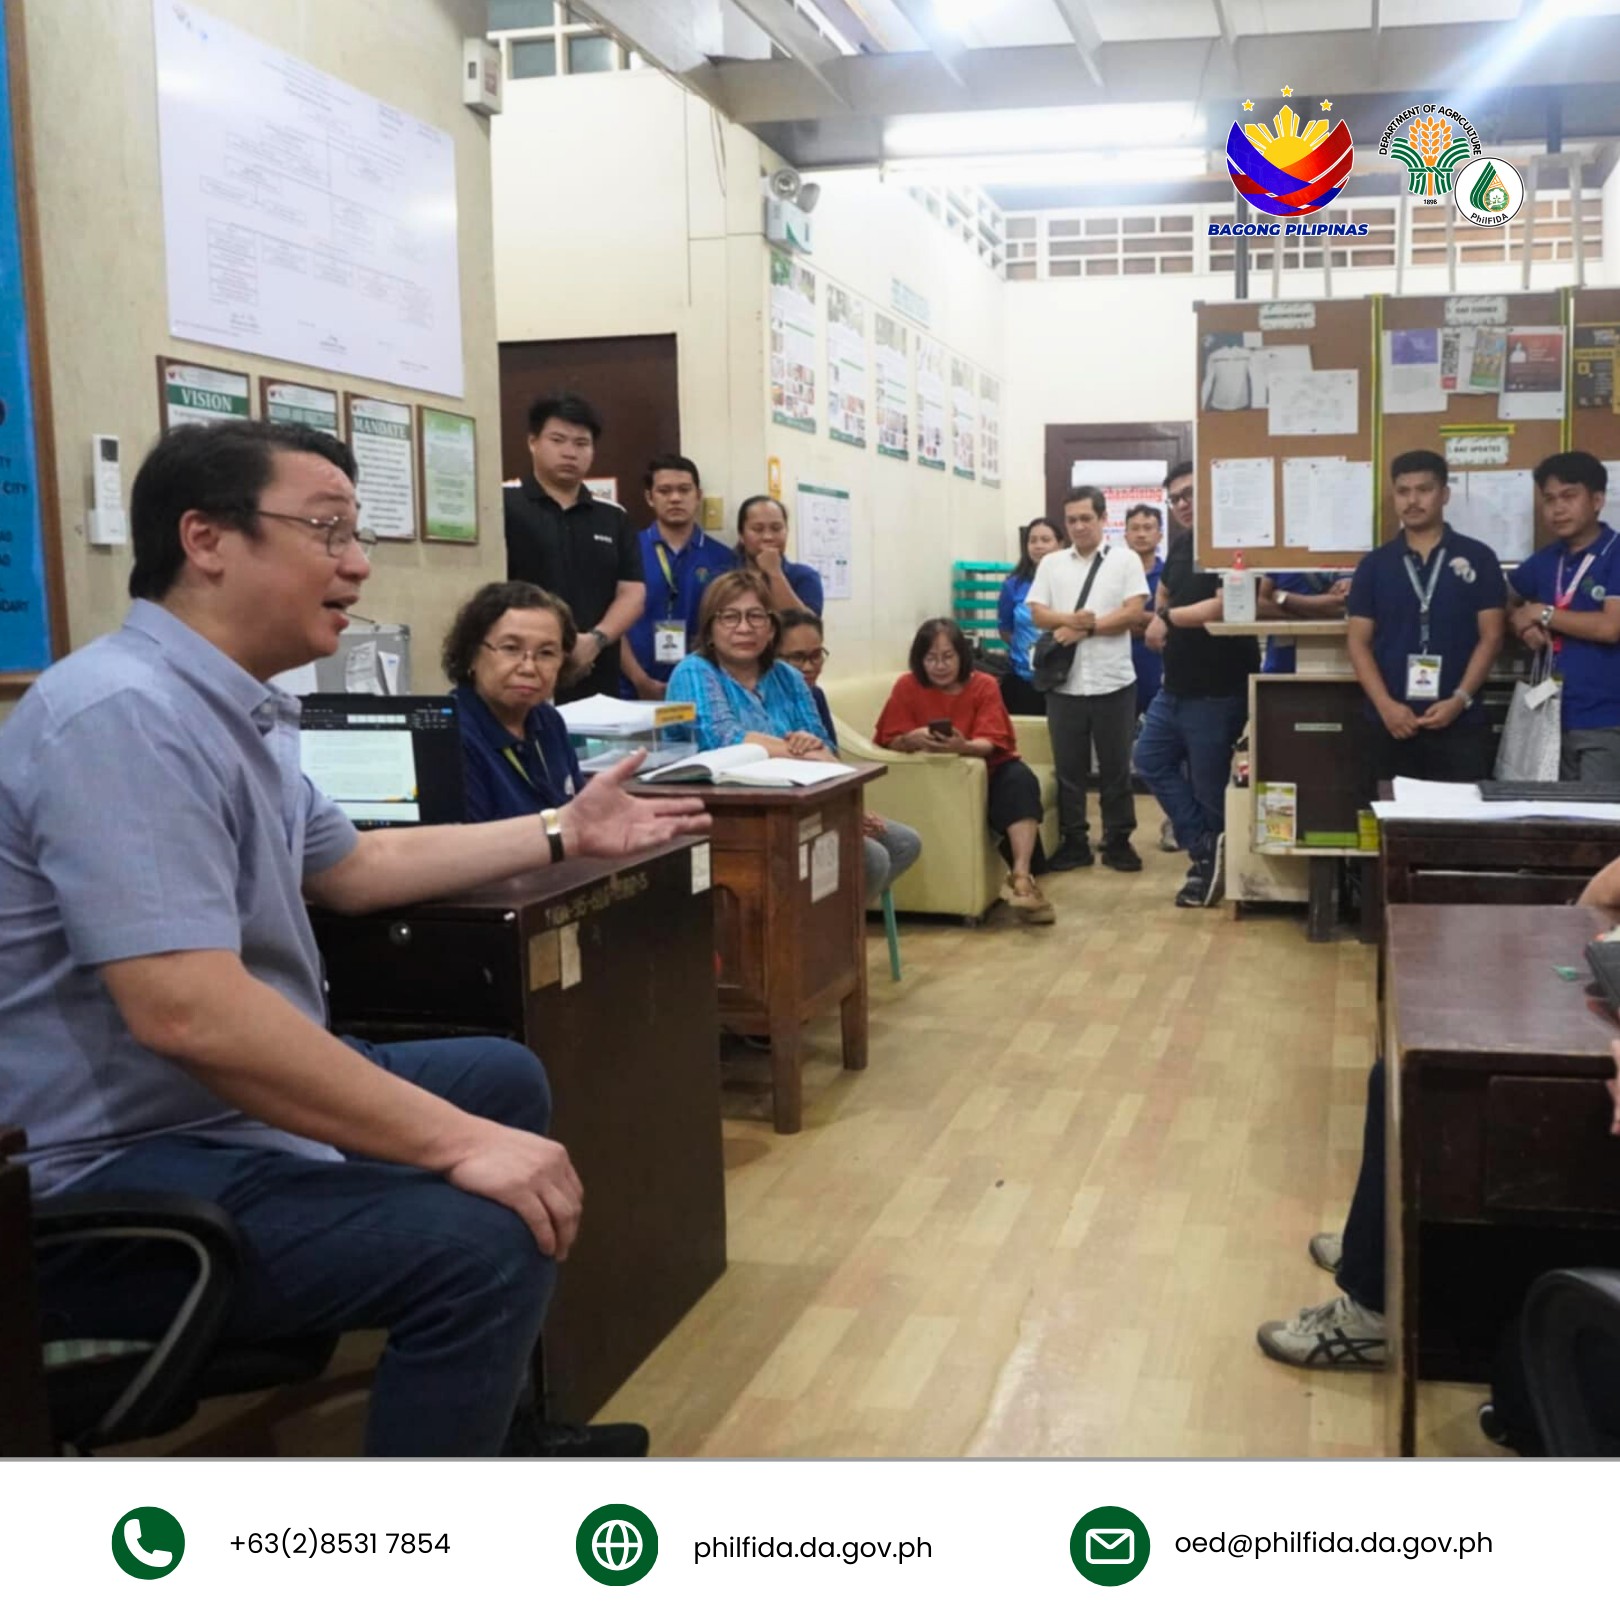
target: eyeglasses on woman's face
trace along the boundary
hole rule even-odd
[[[534,647],[514,641],[503,640],[497,643],[483,641],[479,643],[503,664],[520,667],[526,662],[532,662],[537,669],[542,669],[551,664],[561,664],[562,654],[560,647],[553,645]]]
[[[755,608],[745,610],[734,608],[720,611],[715,616],[714,623],[729,630],[735,630],[745,625],[751,628],[762,628],[770,623],[771,615],[763,609]]]
[[[825,646],[807,650],[784,652],[779,655],[783,660],[800,668],[819,668],[831,657],[830,652]]]

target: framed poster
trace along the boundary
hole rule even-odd
[[[815,272],[787,256],[773,251],[770,255],[769,351],[772,419],[776,424],[812,434],[816,432],[816,370],[819,345],[816,281]]]
[[[260,378],[260,412],[263,420],[289,423],[309,427],[341,439],[343,435],[340,397],[336,390],[295,383],[264,376]]]
[[[42,501],[40,492],[57,490],[49,396],[49,368],[38,296],[41,280],[29,130],[26,68],[19,0],[0,0],[0,91],[6,98],[0,110],[0,401],[0,452],[7,473],[0,485],[0,698],[16,698],[68,643],[61,539],[55,498]]]
[[[384,540],[409,541],[418,537],[414,411],[409,404],[346,393],[345,404],[348,442],[357,462],[356,490],[360,505],[360,522]]]
[[[866,443],[868,403],[868,379],[866,349],[866,304],[858,296],[830,283],[827,290],[827,400],[829,437],[837,441],[863,449]]]
[[[473,417],[425,405],[418,407],[418,474],[422,495],[422,531],[424,540],[468,544],[478,543],[478,506],[476,424]]]
[[[157,367],[161,426],[165,432],[177,426],[251,419],[251,379],[249,374],[158,356]]]
[[[877,454],[904,460],[909,458],[911,386],[907,329],[884,313],[876,311],[874,319],[876,357],[877,433]]]

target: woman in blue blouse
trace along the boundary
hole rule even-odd
[[[549,701],[578,634],[570,610],[561,599],[531,583],[512,581],[486,584],[461,608],[444,641],[441,666],[452,685],[462,733],[467,816],[469,822],[484,822],[560,807],[584,786],[579,762],[563,722]]]
[[[998,627],[1009,653],[1010,671],[1001,678],[1001,693],[1009,714],[1045,716],[1045,698],[1031,685],[1031,654],[1039,633],[1034,626],[1026,599],[1041,558],[1065,546],[1056,522],[1040,516],[1027,524],[1020,536],[1020,560],[1002,588],[998,604]]]
[[[706,590],[699,608],[696,651],[678,664],[667,687],[666,702],[692,702],[698,710],[693,730],[700,749],[706,750],[744,743],[756,744],[773,757],[790,756],[832,761],[831,742],[803,677],[789,664],[776,662],[777,621],[769,605],[769,583],[752,569],[742,568],[717,578]]]

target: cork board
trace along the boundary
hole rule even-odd
[[[1196,555],[1201,568],[1232,567],[1235,551],[1215,548],[1211,498],[1211,462],[1231,458],[1272,457],[1276,544],[1268,548],[1243,547],[1244,566],[1253,569],[1352,569],[1366,552],[1325,552],[1282,543],[1286,530],[1283,461],[1290,458],[1343,458],[1354,463],[1374,460],[1374,302],[1364,299],[1290,300],[1285,306],[1264,301],[1199,305],[1196,310],[1197,344],[1194,357],[1199,386],[1199,408],[1196,418]],[[1352,370],[1358,372],[1356,430],[1353,434],[1271,435],[1266,408],[1215,410],[1204,405],[1206,338],[1223,334],[1258,334],[1258,347],[1309,345],[1311,371]]]
[[[1568,448],[1586,450],[1609,464],[1620,460],[1620,415],[1613,404],[1583,405],[1579,402],[1586,390],[1582,383],[1572,377]],[[1620,329],[1620,288],[1581,288],[1572,293],[1572,320],[1576,338],[1573,348],[1579,348],[1579,327],[1605,325]],[[1620,507],[1620,488],[1612,477],[1606,517],[1611,523]],[[1613,380],[1611,373],[1610,388],[1612,396]]]
[[[1507,441],[1506,460],[1493,463],[1500,469],[1532,469],[1540,460],[1564,447],[1567,414],[1558,420],[1501,421],[1498,395],[1451,393],[1444,412],[1386,414],[1380,409],[1380,533],[1392,536],[1399,527],[1386,470],[1393,458],[1411,449],[1432,449],[1457,460],[1448,450],[1448,435],[1440,430],[1467,425],[1497,430]],[[1478,304],[1484,299],[1445,295],[1428,297],[1380,297],[1379,304],[1380,332],[1446,328],[1449,305],[1455,301]],[[1503,294],[1507,327],[1556,327],[1568,330],[1562,291]],[[1549,540],[1537,508],[1534,545],[1538,549]],[[1565,358],[1567,378],[1568,346],[1566,337]]]

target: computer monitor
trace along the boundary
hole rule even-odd
[[[301,699],[300,753],[303,772],[362,829],[459,822],[465,820],[465,794],[459,717],[450,697],[313,694]]]

